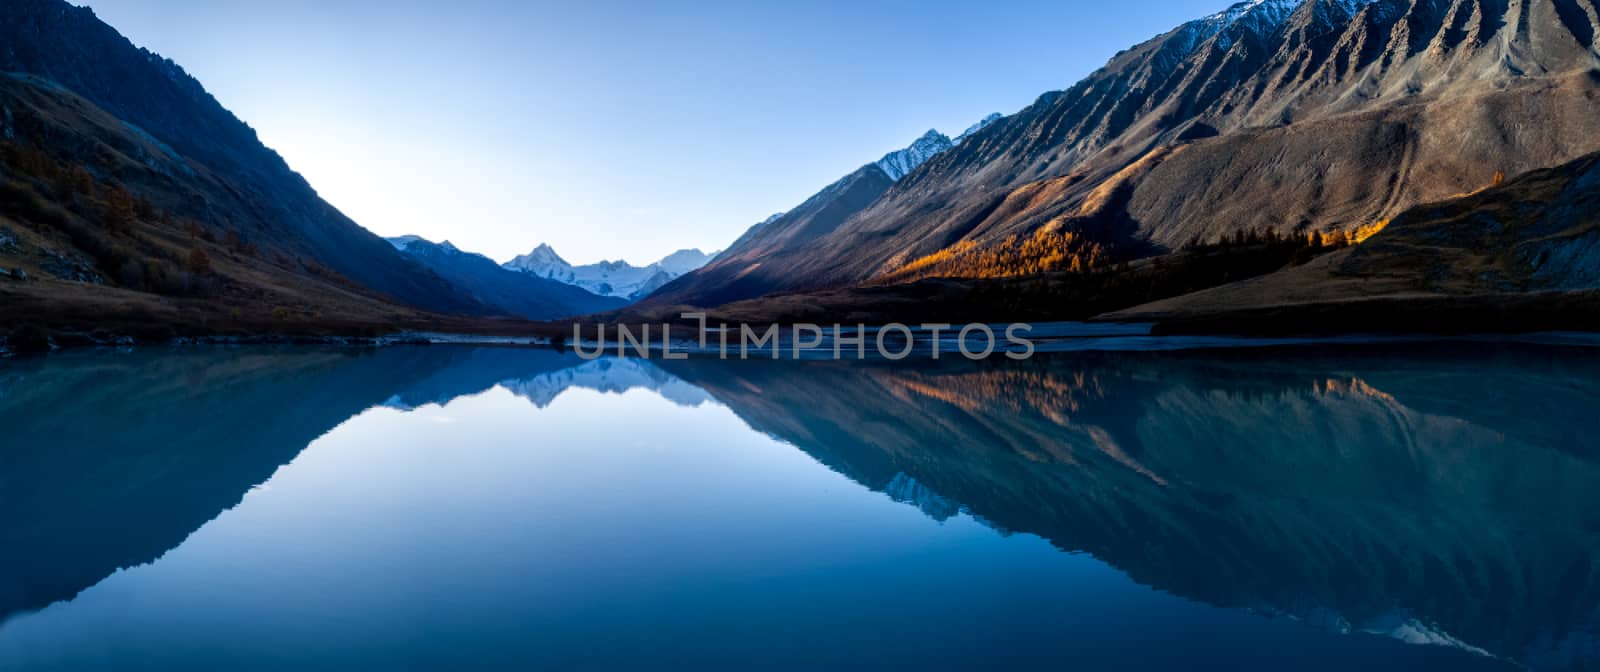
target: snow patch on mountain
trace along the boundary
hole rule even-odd
[[[384,239],[398,250],[405,251],[411,244],[428,242],[419,236],[413,235],[405,235],[403,236],[391,237]]]
[[[678,250],[657,261],[642,267],[634,266],[623,260],[605,261],[575,267],[563,259],[548,244],[541,244],[531,252],[517,257],[503,264],[504,268],[580,287],[596,294],[632,300],[638,300],[679,276],[702,267],[714,257],[715,253],[707,254],[697,249]]]
[[[894,181],[899,180],[933,157],[951,148],[973,134],[1004,116],[998,113],[992,113],[969,127],[953,140],[944,134],[934,129],[930,129],[906,148],[888,153],[875,163]],[[781,217],[781,213],[768,219],[763,225]]]
[[[562,258],[548,244],[541,244],[528,254],[521,255],[504,264],[505,269],[531,273],[538,276],[556,279],[552,275],[571,270],[572,266]],[[570,284],[569,280],[561,280]]]
[[[697,249],[683,249],[672,253],[663,258],[656,263],[662,270],[675,275],[680,275],[699,268],[705,265],[714,257],[715,253],[707,254]]]
[[[888,153],[876,163],[891,179],[897,181],[934,156],[954,146],[951,139],[938,131],[930,129],[907,148]]]
[[[960,134],[953,140],[954,144],[959,144],[969,137],[996,121],[1002,119],[1003,115],[996,113],[992,113],[970,126]]]
[[[1228,50],[1243,30],[1260,37],[1270,35],[1281,29],[1300,7],[1321,0],[1249,0],[1235,4],[1220,12],[1186,24],[1177,30],[1184,31],[1190,52],[1209,39],[1215,38],[1217,49]],[[1378,0],[1328,0],[1328,4],[1342,11],[1344,16],[1336,17],[1341,20],[1357,14],[1361,9]],[[1318,19],[1329,20],[1319,12]]]
[[[448,240],[436,243],[416,235],[403,235],[384,239],[397,249],[404,252],[419,253],[430,248],[453,254],[461,254],[462,252]]]

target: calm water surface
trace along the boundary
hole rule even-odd
[[[0,669],[820,669],[1600,669],[1600,351],[1583,346],[1409,345],[1041,355],[1030,362],[846,363],[584,360],[541,349],[434,347],[380,349],[192,349],[73,353],[0,365]]]

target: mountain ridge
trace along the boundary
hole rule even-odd
[[[864,165],[822,189],[794,208],[773,215],[749,229],[706,265],[675,279],[641,299],[642,304],[658,306],[689,302],[692,296],[712,305],[762,293],[763,281],[754,272],[759,271],[761,258],[774,252],[799,247],[833,231],[845,221],[890,190],[898,181],[959,144],[938,131],[930,129],[906,147],[886,154],[878,160]],[[959,135],[959,141],[976,135],[1003,117],[991,113]]]
[[[1588,0],[1535,0],[1488,4],[1465,0],[1269,0],[1243,3],[1185,24],[1116,55],[1106,65],[1066,90],[1044,93],[1031,105],[929,159],[820,234],[795,246],[757,236],[743,245],[763,254],[727,257],[740,264],[707,281],[715,265],[679,280],[658,294],[665,302],[709,306],[765,294],[858,285],[929,256],[975,254],[1045,230],[1077,232],[1120,251],[1122,258],[1153,255],[1252,228],[1294,233],[1357,230],[1375,225],[1414,205],[1483,187],[1498,173],[1514,175],[1577,158],[1600,147],[1600,126],[1592,112],[1600,77],[1595,38],[1600,18]]]
[[[581,288],[595,294],[633,301],[642,298],[668,282],[709,262],[717,253],[706,254],[697,248],[680,249],[642,267],[634,266],[623,259],[609,260],[575,266],[566,261],[548,244],[540,243],[533,251],[501,264],[504,269]]]

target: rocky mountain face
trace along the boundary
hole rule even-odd
[[[1539,170],[1460,198],[1418,206],[1395,217],[1384,229],[1359,246],[1265,276],[1130,309],[1116,315],[1137,320],[1160,320],[1261,310],[1275,306],[1350,305],[1381,297],[1409,297],[1417,301],[1600,289],[1600,153],[1549,169]]]
[[[75,7],[59,0],[12,0],[0,12],[0,71],[32,75],[50,86],[81,96],[125,124],[127,132],[155,150],[145,157],[132,157],[149,171],[93,162],[93,144],[83,138],[27,136],[26,129],[13,129],[6,139],[18,143],[49,143],[53,149],[82,156],[90,173],[98,180],[116,180],[164,210],[193,219],[219,233],[226,227],[261,249],[326,268],[350,280],[414,306],[445,312],[473,312],[472,302],[441,279],[429,273],[330,206],[274,152],[261,143],[254,131],[224,108],[176,63],[134,45],[84,7]],[[174,190],[175,182],[189,188]]]
[[[782,226],[753,233],[721,261],[674,283],[661,294],[675,302],[710,305],[769,292],[853,285],[893,272],[928,256],[980,254],[1014,236],[1025,239],[1042,231],[1069,231],[1089,236],[1128,257],[1147,256],[1244,230],[1355,231],[1379,225],[1410,207],[1487,187],[1498,174],[1513,175],[1570,161],[1600,148],[1600,115],[1593,114],[1600,89],[1600,12],[1593,0],[1254,0],[1185,24],[1115,56],[1107,65],[1067,90],[1047,93],[1019,113],[997,120],[884,187],[868,204],[826,223],[824,232],[798,241]],[[742,247],[760,254],[732,254]]]
[[[772,216],[751,228],[705,267],[667,284],[648,296],[643,303],[658,306],[686,303],[713,305],[764,294],[774,286],[773,277],[783,274],[781,270],[761,268],[763,259],[784,257],[830,234],[852,217],[879,199],[900,179],[1000,118],[996,113],[978,121],[955,141],[935,130],[930,130],[906,148],[889,153],[877,161],[865,165],[826,187],[795,208]]]
[[[574,266],[562,258],[548,244],[541,244],[530,253],[519,256],[504,264],[505,269],[581,288],[598,295],[623,299],[629,302],[639,300],[674,279],[703,266],[718,254],[707,254],[697,249],[678,250],[660,260],[642,267],[634,266],[623,260],[603,261],[592,264]]]
[[[419,262],[480,302],[507,314],[540,320],[549,320],[584,315],[622,307],[626,302],[614,298],[597,295],[577,286],[529,274],[507,270],[483,255],[462,251],[447,241],[435,243],[416,236],[404,236],[387,239],[395,248]]]

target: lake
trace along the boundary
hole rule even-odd
[[[0,669],[945,669],[1490,670],[1600,669],[1600,349],[1586,346],[1458,342],[1043,353],[1028,361],[943,359],[876,363],[595,359],[530,347],[416,346],[372,349],[200,347],[73,352],[0,365]]]

